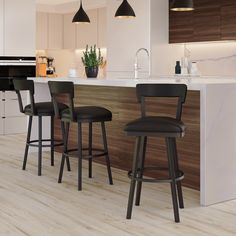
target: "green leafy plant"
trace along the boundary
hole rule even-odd
[[[95,44],[92,48],[92,46],[89,48],[87,44],[86,49],[83,53],[83,57],[81,57],[83,63],[85,67],[97,67],[103,64],[103,56],[102,58],[100,48],[97,49]],[[97,52],[98,50],[98,54]]]

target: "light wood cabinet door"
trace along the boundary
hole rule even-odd
[[[76,45],[78,49],[84,49],[86,46],[87,45],[91,46],[96,45],[98,44],[97,40],[98,30],[98,25],[97,21],[98,15],[98,10],[87,10],[86,12],[88,15],[90,19],[90,24],[77,24],[76,26],[77,30],[77,45]]]
[[[64,14],[63,18],[64,22],[63,21],[64,29],[64,44],[63,48],[66,49],[75,49],[76,47],[76,24],[72,23],[72,19],[73,19],[75,13],[71,13],[67,14]]]
[[[63,47],[63,16],[62,14],[50,13],[48,16],[48,48],[51,49],[62,49]]]
[[[4,6],[3,1],[5,0],[0,0],[0,56],[3,56],[4,54]]]
[[[36,15],[36,49],[40,50],[47,49],[48,49],[48,13],[42,12],[37,12]]]
[[[102,48],[106,48],[107,46],[107,12],[106,8],[99,8],[98,11],[98,47]]]
[[[5,8],[4,21],[4,36],[5,56],[35,56],[35,41],[36,9],[35,1],[29,0],[6,0],[4,3]]]

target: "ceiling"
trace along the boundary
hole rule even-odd
[[[37,6],[37,11],[46,12],[66,13],[73,12],[79,8],[80,0],[36,0]],[[83,5],[84,9],[93,9],[97,8],[104,7],[106,6],[107,0],[83,0]]]
[[[36,3],[39,4],[52,5],[56,5],[68,3],[75,2],[81,2],[78,0],[36,0]],[[100,3],[100,2],[104,2],[104,0],[83,0],[84,4],[86,4],[86,2],[92,2],[96,5]]]

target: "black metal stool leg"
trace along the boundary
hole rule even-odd
[[[143,173],[145,158],[146,149],[147,141],[147,137],[142,137],[141,139],[140,152],[139,163],[138,167],[139,173],[138,177],[141,178],[143,177]],[[141,192],[142,188],[142,181],[138,181],[137,186],[136,194],[136,198],[135,205],[138,206],[140,205]]]
[[[51,116],[51,166],[54,166],[54,116]]]
[[[42,170],[42,116],[38,116],[38,176],[41,176],[42,172],[41,174]]]
[[[67,153],[68,147],[68,141],[69,135],[70,123],[68,122],[66,123],[65,132],[65,138],[66,136],[65,144],[65,148],[64,152]],[[67,154],[66,156],[67,170],[70,171],[71,171],[69,156]]]
[[[171,140],[173,147],[174,162],[175,168],[176,176],[179,171],[178,154],[177,155],[176,139],[174,138],[172,138],[172,142]],[[182,210],[184,207],[184,203],[183,199],[182,186],[181,181],[177,181],[179,182],[176,182],[178,195],[179,202],[179,206]]]
[[[79,121],[78,123],[78,190],[81,191],[82,189],[82,127],[81,127],[82,125]]]
[[[61,162],[59,174],[58,181],[58,183],[61,183],[62,182],[62,178],[63,174],[64,166],[66,155],[65,157],[66,145],[66,138],[65,127],[64,122],[61,122],[61,128],[63,143],[63,148]]]
[[[140,145],[141,141],[141,137],[136,137],[134,153],[133,161],[132,172],[130,187],[128,203],[126,219],[131,219],[133,204],[134,195],[136,182],[135,178],[136,178],[137,173],[137,169],[139,153]]]
[[[90,153],[88,153],[90,157],[88,160],[89,166],[89,178],[92,178],[92,160],[93,162],[92,157],[92,123],[89,123],[89,135],[88,146],[89,150],[87,151]]]
[[[175,172],[174,159],[174,155],[173,148],[171,144],[171,140],[170,138],[166,138],[167,151],[168,157],[169,173],[171,180],[172,180],[170,184],[171,186],[172,199],[174,211],[175,222],[180,222],[179,215],[179,211],[177,195],[176,188],[176,184],[175,177],[176,179]]]
[[[105,123],[103,122],[101,122],[102,131],[103,141],[104,147],[104,151],[106,154],[105,159],[106,157],[106,161],[108,176],[110,185],[113,185],[113,182],[111,168],[109,155],[108,150],[108,148],[106,134]]]
[[[22,169],[25,170],[26,168],[27,159],[28,155],[29,145],[31,133],[32,123],[33,116],[29,116],[28,130],[27,135],[25,150],[24,157],[23,165]]]

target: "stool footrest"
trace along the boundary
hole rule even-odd
[[[138,168],[136,177],[134,177],[135,180],[139,182],[157,183],[170,183],[172,182],[171,178],[166,179],[152,178],[144,178],[138,177],[141,170],[139,169]],[[169,171],[169,168],[165,167],[161,167],[149,166],[151,167],[147,167],[143,168],[143,171],[147,170],[152,171],[152,170],[163,171]],[[176,182],[180,181],[184,179],[184,172],[180,170],[175,174],[177,175],[175,179]],[[133,174],[132,171],[129,171],[128,174],[128,176],[130,179],[133,178]]]
[[[39,147],[39,144],[33,144],[35,143],[39,143],[39,140],[32,140],[28,142],[27,141],[26,145],[34,147]],[[63,144],[62,140],[54,140],[54,145],[53,145],[54,147],[58,146],[62,146]],[[53,140],[49,139],[42,139],[42,142],[50,142]],[[51,147],[51,144],[42,144],[42,147]]]
[[[102,149],[94,148],[92,148],[92,152],[100,152],[100,153],[89,155],[83,155],[82,158],[85,159],[91,159],[103,156],[108,155],[108,152],[106,152]],[[68,149],[67,151],[63,153],[65,156],[74,157],[78,157],[78,154],[76,153],[77,154],[72,154],[73,152],[78,152],[78,149]],[[89,148],[84,148],[81,150],[85,151],[89,151]]]

